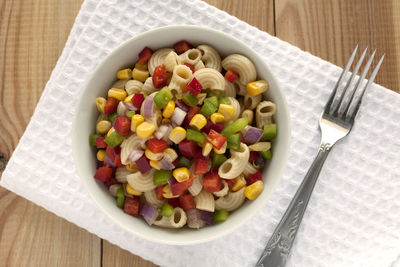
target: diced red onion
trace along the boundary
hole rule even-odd
[[[201,211],[201,215],[200,218],[209,225],[213,225],[214,224],[213,217],[214,213],[212,212],[205,211]]]
[[[130,153],[128,157],[132,162],[134,162],[141,158],[143,156],[144,152],[145,151],[141,150],[133,149]]]
[[[132,103],[126,102],[122,102],[128,110],[132,111],[136,111],[138,110]]]
[[[165,158],[164,158],[160,161],[160,165],[161,169],[167,170],[171,170],[175,168],[174,164],[169,160]]]
[[[255,143],[259,141],[263,135],[264,131],[260,129],[254,127],[250,127],[246,132],[244,135],[245,142],[250,143]]]
[[[116,166],[112,159],[106,154],[105,161],[104,159],[104,164],[110,166],[110,167],[114,167]]]
[[[135,161],[136,164],[140,172],[143,174],[151,170],[152,168],[149,163],[149,160],[144,156],[146,155],[142,155],[142,157]]]
[[[140,213],[149,225],[152,225],[155,220],[158,216],[159,214],[158,209],[154,206],[147,203],[145,203],[142,208]]]
[[[147,96],[143,103],[144,107],[143,112],[145,114],[141,114],[145,117],[149,117],[148,118],[153,116],[153,109],[154,105],[153,96]]]
[[[256,162],[254,162],[257,166],[262,167],[264,166],[265,162],[262,157],[258,157],[255,161]]]
[[[187,221],[189,229],[190,228],[198,229],[205,225],[205,222],[200,218],[201,214],[200,211],[194,208],[186,211],[187,217]]]
[[[177,124],[177,125],[181,125],[184,120],[187,113],[188,112],[186,112],[178,107],[176,107],[171,118],[171,121]]]
[[[159,139],[163,138],[166,134],[168,130],[168,126],[166,125],[161,125],[158,129],[154,134],[154,136],[158,139]]]
[[[118,189],[121,188],[121,184],[117,183],[118,184],[114,184],[109,187],[109,191],[111,195],[115,197]]]
[[[185,104],[183,100],[180,99],[175,101],[175,105],[181,109],[186,112],[188,112],[190,108],[189,106]]]

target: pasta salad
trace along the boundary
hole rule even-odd
[[[139,54],[137,63],[131,68],[124,68],[117,72],[117,80],[107,92],[107,97],[97,97],[95,103],[100,114],[96,124],[96,133],[89,136],[89,144],[97,149],[97,168],[94,178],[103,182],[116,201],[116,205],[128,214],[137,217],[142,216],[149,225],[172,228],[188,227],[197,229],[225,221],[231,212],[240,207],[246,199],[255,200],[263,190],[264,184],[261,172],[266,160],[272,159],[271,142],[277,135],[277,127],[273,120],[276,107],[274,103],[265,99],[263,93],[269,88],[266,80],[257,80],[256,69],[252,61],[242,54],[232,54],[222,59],[220,55],[213,47],[203,44],[196,47],[183,39],[171,47],[154,50],[146,46]]]

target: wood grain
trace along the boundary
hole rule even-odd
[[[376,78],[375,82],[400,93],[400,1],[395,0],[298,0],[280,0],[275,2],[276,14],[276,33],[278,37],[328,61],[343,67],[357,42],[362,48],[366,46],[377,49],[379,55],[386,53],[385,60]],[[375,64],[379,58],[379,57],[375,57]]]
[[[121,267],[133,267],[137,266],[144,267],[153,267],[158,266],[137,256],[135,256],[129,252],[118,247],[112,244],[105,240],[103,240],[103,255],[102,259],[103,267],[112,267],[116,266]]]

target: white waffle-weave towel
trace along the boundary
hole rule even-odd
[[[1,185],[89,231],[131,252],[162,266],[253,266],[260,254],[312,161],[319,142],[318,117],[339,74],[341,69],[282,41],[198,0],[175,1],[137,0],[86,0],[82,6],[65,48],[54,70],[28,126],[2,176]],[[170,24],[190,24],[205,25],[225,32],[245,42],[264,57],[284,89],[291,113],[292,125],[292,145],[287,167],[279,186],[266,206],[247,223],[229,236],[204,244],[182,247],[155,244],[131,235],[110,221],[92,202],[82,186],[73,164],[70,133],[76,102],[85,81],[101,60],[122,42],[139,33],[149,29]],[[294,245],[288,266],[392,266],[400,251],[400,95],[374,84],[366,94],[352,133],[332,151],[322,171]]]

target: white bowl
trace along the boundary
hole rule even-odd
[[[113,221],[129,232],[133,234],[154,242],[178,245],[185,245],[208,241],[218,238],[229,233],[248,220],[260,210],[267,202],[280,179],[286,164],[289,149],[290,129],[289,115],[283,92],[274,76],[261,57],[244,43],[222,32],[199,26],[178,25],[159,28],[142,33],[123,43],[118,47],[99,64],[87,82],[80,96],[73,123],[72,136],[73,152],[75,164],[83,184],[91,197],[101,210]],[[263,170],[264,183],[264,190],[255,201],[246,201],[244,205],[230,214],[228,220],[223,223],[198,230],[188,229],[165,229],[154,226],[150,226],[141,218],[136,218],[126,214],[116,206],[116,202],[102,183],[93,178],[96,169],[95,152],[88,144],[88,136],[95,131],[95,124],[98,114],[95,103],[95,98],[99,96],[105,96],[107,91],[115,80],[117,71],[124,67],[133,65],[137,60],[137,56],[143,47],[148,46],[154,50],[164,47],[172,47],[175,42],[184,39],[195,45],[208,44],[214,47],[224,57],[232,53],[239,53],[248,57],[256,66],[258,78],[267,80],[269,84],[269,89],[266,94],[267,98],[276,103],[277,111],[274,117],[278,127],[278,135],[273,144],[273,157],[269,165]]]

